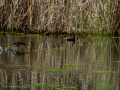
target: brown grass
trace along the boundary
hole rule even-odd
[[[78,32],[81,33],[85,32],[90,33],[110,33],[111,31],[111,26],[113,15],[113,13],[115,9],[115,2],[111,0],[8,0],[1,0],[0,3],[0,12],[2,13],[0,16],[0,23],[1,29],[10,30],[16,30],[33,31],[38,33],[41,32],[57,32],[78,33]]]

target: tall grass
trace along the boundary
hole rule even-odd
[[[1,11],[0,20],[0,25],[1,29],[10,30],[23,30],[28,31],[28,30],[36,32],[57,32],[62,33],[60,32],[75,33],[84,33],[82,32],[91,33],[95,33],[99,34],[104,33],[111,33],[111,26],[113,18],[113,13],[115,10],[115,4],[114,0],[8,0],[1,0],[0,3],[0,13]]]

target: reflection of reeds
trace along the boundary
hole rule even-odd
[[[67,32],[71,33],[73,32],[77,33],[78,32],[83,33],[81,32],[104,33],[110,33],[110,27],[112,19],[112,14],[113,16],[115,2],[108,0],[64,0],[20,0],[22,1],[16,0],[9,0],[11,1],[6,0],[2,0],[1,2],[0,0],[0,13],[1,11],[0,19],[1,29],[14,30],[20,29],[21,30],[33,30],[36,32],[43,32],[41,31],[50,32]]]
[[[10,44],[7,46],[14,46],[12,45],[13,43],[12,42],[14,39],[18,41],[25,41],[27,45],[28,53],[23,55],[19,55],[19,56],[15,55],[11,52],[5,52],[0,60],[1,64],[8,65],[12,64],[11,67],[1,68],[0,74],[1,76],[1,82],[6,83],[14,83],[19,81],[17,80],[21,80],[21,81],[20,85],[27,84],[33,84],[37,83],[48,84],[52,84],[59,83],[68,86],[73,86],[77,85],[83,90],[93,88],[93,90],[97,88],[99,89],[99,85],[113,84],[117,87],[119,86],[118,77],[119,79],[118,74],[98,73],[91,73],[91,71],[118,71],[119,73],[119,65],[115,64],[115,66],[112,60],[116,60],[115,61],[119,60],[119,53],[117,53],[116,51],[112,52],[115,48],[116,47],[112,48],[111,43],[113,43],[111,38],[107,37],[99,37],[101,36],[84,38],[79,39],[73,44],[72,42],[68,42],[61,38],[58,39],[53,37],[47,37],[49,38],[43,37],[36,38],[32,37],[28,37],[24,38],[20,37],[16,37],[17,39],[7,34],[7,38],[3,37],[6,40],[2,39],[0,40],[4,40],[4,44]],[[59,70],[59,68],[63,69],[64,70],[70,70],[68,71],[55,71],[55,69]],[[29,71],[29,66],[30,66],[34,67]],[[105,90],[107,89],[102,89],[105,87],[100,87],[102,88],[100,90]],[[34,90],[39,90],[34,87],[32,87],[36,89]],[[83,43],[81,44],[76,44],[76,43]],[[113,55],[118,55],[118,57],[117,57]],[[52,89],[46,89],[49,90],[54,90]],[[111,54],[115,52],[116,52],[115,54]],[[17,67],[12,67],[14,65]],[[51,52],[55,52],[56,53],[51,53]],[[17,71],[15,70],[13,69],[17,69]],[[36,50],[36,52],[33,51]],[[20,83],[15,83],[18,84]]]

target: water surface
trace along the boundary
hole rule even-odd
[[[15,89],[16,90],[22,89],[23,90],[73,90],[119,90],[119,75],[120,75],[119,71],[120,67],[119,68],[120,60],[120,46],[119,42],[120,40],[119,38],[103,36],[95,36],[77,37],[75,42],[71,41],[67,41],[67,38],[71,38],[73,37],[54,36],[24,35],[24,36],[8,34],[2,35],[4,34],[0,34],[0,77],[1,75],[0,82],[0,86],[1,90],[7,90],[5,89],[11,90]],[[25,43],[25,45],[22,44],[17,47],[12,45],[16,43]]]

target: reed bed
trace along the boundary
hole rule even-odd
[[[42,32],[46,33],[47,32],[69,33],[87,33],[106,34],[111,33],[111,26],[114,21],[113,18],[117,0],[116,1],[114,0],[8,0],[0,0],[0,24],[1,30],[10,30],[14,31],[18,30],[23,31],[33,31],[38,33]]]

